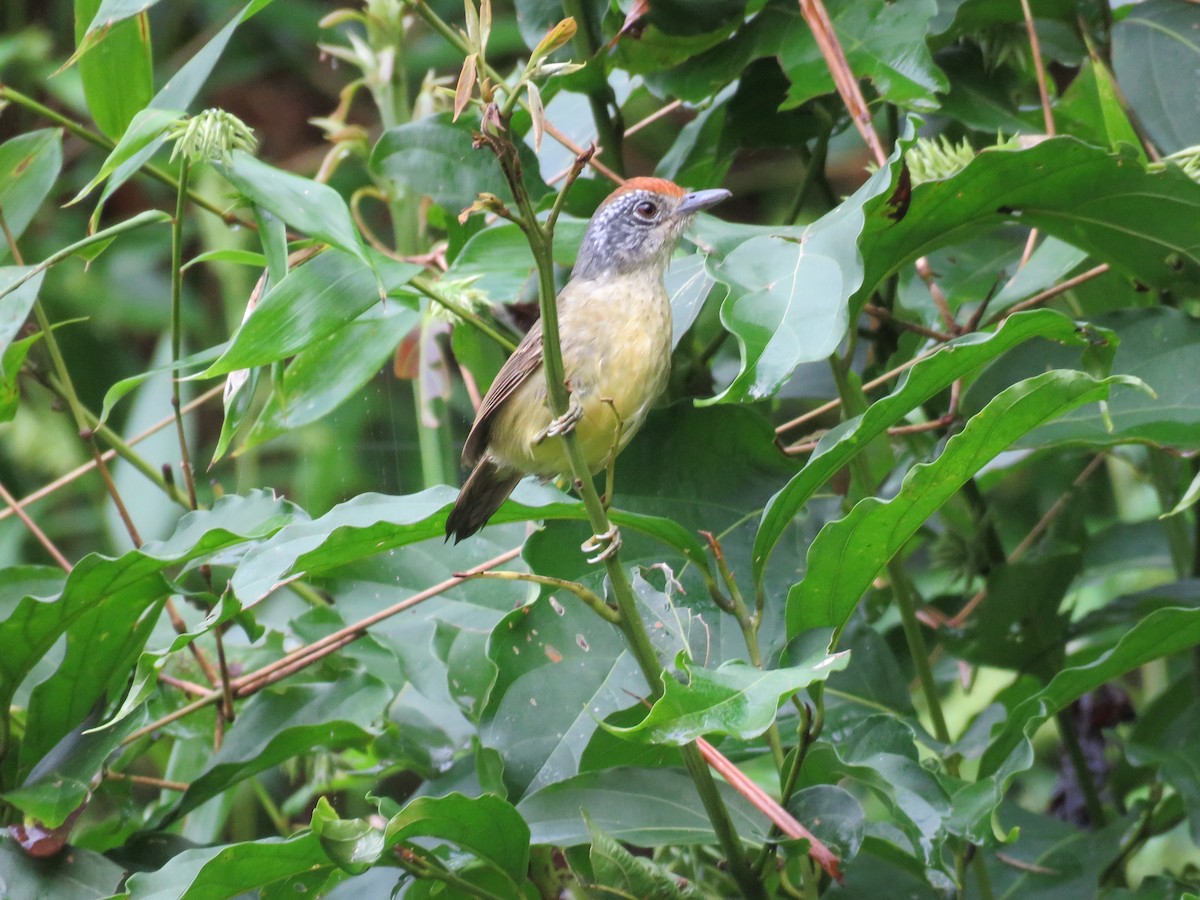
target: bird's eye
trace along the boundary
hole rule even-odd
[[[634,208],[634,214],[640,219],[647,222],[652,221],[658,216],[658,206],[654,203],[650,201],[641,201]]]

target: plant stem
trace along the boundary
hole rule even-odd
[[[918,620],[911,587],[901,562],[894,558],[887,563],[887,568],[908,648],[918,675],[933,726],[934,735],[943,743],[949,743],[951,739],[941,706],[940,697],[930,663],[928,649]],[[946,767],[951,768],[949,759]]]
[[[597,23],[591,15],[591,8],[580,0],[562,0],[565,14],[574,18],[577,26],[574,42],[575,50],[581,61],[587,61],[590,78],[587,95],[601,150],[601,155],[611,168],[618,173],[623,173],[623,127],[620,114],[611,85],[604,76],[600,54],[602,42],[597,30]]]
[[[1077,729],[1068,708],[1058,711],[1056,718],[1063,744],[1075,772],[1077,780],[1084,797],[1085,806],[1091,826],[1098,829],[1106,826],[1106,818],[1100,796],[1080,743]]]
[[[172,229],[171,292],[171,308],[172,366],[176,365],[182,354],[182,255],[184,215],[186,208],[190,163],[185,155],[181,163],[175,213]],[[171,402],[175,417],[177,435],[180,448],[181,467],[191,509],[197,509],[197,501],[194,478],[191,465],[184,426],[179,378],[172,374],[171,378],[172,392]]]

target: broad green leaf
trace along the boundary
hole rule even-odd
[[[938,4],[932,0],[901,0],[897,2],[882,0],[837,0],[828,4],[830,18],[855,77],[871,79],[879,94],[890,102],[911,110],[935,110],[939,105],[936,95],[949,87],[947,78],[934,62],[926,43],[930,19],[938,12]],[[835,91],[834,82],[811,30],[802,19],[796,18],[782,44],[780,64],[792,83],[784,107],[796,107],[817,96]]]
[[[1044,721],[1084,694],[1148,662],[1169,656],[1200,644],[1200,609],[1165,608],[1152,613],[1129,630],[1113,648],[1092,661],[1077,665],[1066,665],[1046,687],[1021,703],[1011,711],[1002,729],[991,743],[980,764],[980,776],[990,775],[1002,765],[1022,739]]]
[[[1181,797],[1188,819],[1188,829],[1193,841],[1200,837],[1200,752],[1200,703],[1196,699],[1192,684],[1186,676],[1179,679],[1151,702],[1139,708],[1137,722],[1129,736],[1125,751],[1130,763],[1135,766],[1155,766],[1158,770],[1160,779],[1170,785]]]
[[[373,171],[406,187],[415,194],[428,197],[453,214],[471,204],[479,193],[487,192],[512,200],[496,157],[485,147],[474,148],[471,128],[464,120],[452,125],[447,114],[387,129],[372,150],[370,165]],[[550,191],[540,177],[538,161],[530,149],[520,142],[521,167],[525,186],[535,202]]]
[[[518,803],[516,807],[530,827],[532,843],[571,846],[590,842],[591,837],[584,816],[616,840],[637,846],[654,847],[675,844],[708,844],[716,842],[711,825],[697,794],[694,783],[682,769],[617,768],[582,774],[535,792]],[[763,815],[723,782],[718,786],[737,835],[750,846],[762,843],[769,825]]]
[[[867,823],[865,814],[861,804],[849,791],[835,785],[815,785],[798,790],[787,802],[788,811],[811,830],[813,834],[835,853],[843,863],[843,867],[857,855],[862,843]]]
[[[352,219],[347,204],[340,194],[328,185],[287,172],[259,160],[242,150],[235,150],[228,161],[216,163],[216,167],[243,196],[294,228],[344,251],[368,266],[372,264]],[[419,271],[419,267],[412,266],[412,272]]]
[[[991,149],[979,153],[965,169],[949,178],[914,187],[907,213],[898,223],[880,214],[868,215],[859,243],[866,269],[856,300],[867,295],[900,266],[936,248],[1014,220],[1070,243],[1143,285],[1165,289],[1200,280],[1200,185],[1175,168],[1148,174],[1131,147],[1116,155],[1069,137],[1049,138],[1026,150]]]
[[[310,830],[290,838],[268,838],[257,841],[184,850],[156,871],[134,873],[127,883],[125,891],[117,897],[162,900],[206,900],[210,898],[239,896],[282,882],[291,894],[319,891],[337,868],[323,852],[317,836]]]
[[[39,292],[44,275],[44,270],[36,271],[34,266],[2,266],[0,270],[0,352],[7,351],[27,319]],[[13,287],[17,282],[21,282],[19,286]]]
[[[871,496],[857,504],[846,517],[825,527],[809,549],[806,577],[789,592],[787,612],[788,634],[793,637],[808,628],[831,627],[840,630],[877,574],[903,547],[919,527],[980,468],[1032,428],[1079,405],[1106,397],[1112,384],[1137,384],[1122,376],[1099,380],[1079,372],[1055,370],[1019,383],[1001,392],[952,438],[936,461],[914,467],[907,475],[897,496],[885,502]]]
[[[524,884],[529,866],[530,833],[528,826],[514,807],[501,798],[489,794],[472,798],[456,792],[442,797],[420,797],[411,801],[387,823],[384,836],[388,848],[415,838],[430,839],[451,843],[496,867],[516,884]]]
[[[0,145],[0,207],[3,211],[7,228],[14,240],[19,240],[38,209],[47,197],[56,180],[62,165],[62,132],[57,129],[42,129],[21,134]],[[0,261],[6,259],[10,252],[8,240],[0,241]]]
[[[619,631],[564,591],[510,613],[492,632],[487,654],[498,669],[479,727],[483,745],[494,748],[503,756],[505,782],[513,796],[524,796],[577,774],[579,759],[599,721],[616,710],[630,706],[649,691],[637,663],[629,653]]]
[[[858,251],[858,241],[866,220],[866,210],[888,202],[881,198],[895,190],[902,150],[912,139],[911,125],[908,134],[889,162],[842,204],[804,229],[779,229],[775,233],[756,236],[742,242],[715,267],[714,274],[733,289],[721,308],[721,322],[736,336],[742,355],[742,370],[718,396],[705,402],[756,400],[772,395],[791,375],[798,364],[827,357],[843,339],[850,319],[849,299],[863,284],[863,260]]]
[[[345,673],[334,683],[283,684],[269,687],[254,695],[239,712],[237,719],[227,732],[222,745],[199,776],[193,780],[169,815],[168,821],[174,820],[248,777],[294,757],[307,754],[319,748],[334,750],[355,746],[363,747],[378,733],[387,706],[393,699],[394,691],[377,678],[359,670]]]
[[[212,510],[187,514],[181,519],[173,536],[165,541],[149,543],[116,559],[91,554],[76,563],[59,593],[48,596],[30,594],[12,603],[0,625],[0,644],[9,649],[0,656],[0,711],[7,711],[16,689],[53,645],[65,636],[66,651],[54,671],[36,687],[20,753],[24,773],[82,719],[106,690],[122,689],[150,623],[142,617],[153,604],[165,598],[169,589],[161,574],[164,570],[244,541],[248,537],[264,537],[289,519],[286,505],[269,494],[258,492],[248,497],[233,496],[219,500]]]
[[[183,267],[184,272],[197,264],[212,262],[226,262],[238,265],[243,265],[255,269],[264,269],[268,265],[264,254],[255,251],[231,248],[224,248],[201,253],[189,260]]]
[[[1169,0],[1152,0],[1137,5],[1112,28],[1112,53],[1115,72],[1123,93],[1159,150],[1166,154],[1200,144],[1200,119],[1193,87],[1196,70],[1200,63],[1200,44],[1196,36],[1200,21],[1200,9],[1193,4],[1173,2]]]
[[[7,900],[43,900],[50,897],[66,900],[99,900],[110,897],[118,889],[126,875],[124,867],[91,850],[72,847],[69,853],[60,854],[54,861],[32,858],[5,832],[0,838],[0,891]]]
[[[1110,371],[1140,379],[1153,393],[1117,385],[1104,408],[1094,402],[1074,410],[1018,439],[1018,446],[1037,447],[1068,443],[1107,446],[1131,442],[1192,449],[1200,447],[1200,391],[1190,373],[1200,342],[1200,322],[1184,312],[1166,307],[1122,311],[1096,316],[1093,325],[1113,331],[1119,338]],[[1000,386],[1055,366],[1076,365],[1072,352],[1038,340],[1014,349],[991,366],[964,395],[963,409],[969,414]]]
[[[114,139],[123,134],[133,117],[149,103],[153,94],[153,71],[149,21],[143,13],[134,17],[107,15],[101,32],[92,31],[92,24],[101,12],[102,0],[75,0],[75,38],[80,51],[87,49],[77,61],[89,109],[100,131]]]
[[[281,385],[272,394],[235,455],[293,429],[318,420],[327,415],[351,397],[378,373],[403,338],[421,319],[416,309],[390,299],[386,303],[374,305],[347,326],[297,354],[284,371]]]
[[[800,774],[800,785],[839,784],[847,780],[858,783],[885,805],[911,842],[908,851],[928,863],[936,858],[936,848],[944,831],[946,819],[950,812],[950,801],[936,776],[921,765],[913,734],[905,725],[887,715],[877,715],[864,720],[849,733],[839,737],[836,745],[823,740],[813,745],[804,759]]]
[[[1009,349],[1036,336],[1085,348],[1093,338],[1077,324],[1061,314],[1046,310],[1033,310],[1015,314],[1004,321],[995,331],[969,334],[948,343],[906,372],[893,392],[872,404],[863,415],[839,425],[824,436],[806,465],[770,501],[764,511],[755,540],[753,565],[756,580],[761,578],[769,556],[787,525],[820,488],[856,454],[887,429],[958,379],[970,374]]]
[[[375,304],[394,301],[381,301],[375,270],[360,258],[340,250],[332,249],[295,268],[280,282],[271,288],[234,335],[221,357],[198,377],[208,378],[281,360],[337,332]],[[389,262],[377,266],[387,291],[395,290],[420,269],[417,265]]]
[[[709,734],[727,735],[743,740],[749,740],[763,733],[774,721],[780,703],[796,692],[846,667],[850,654],[842,653],[830,655],[821,653],[818,658],[804,665],[764,670],[740,661],[730,661],[714,671],[689,666],[684,658],[679,660],[686,674],[687,686],[672,678],[663,678],[663,693],[643,720],[636,727],[612,730],[632,740],[682,745]]]
[[[282,531],[276,538],[250,550],[231,581],[235,594],[247,605],[258,602],[286,580],[300,573],[323,573],[387,550],[428,539],[444,540],[445,515],[458,493],[450,487],[438,486],[414,495],[398,496],[365,493],[338,506],[321,518]],[[490,519],[493,524],[549,518],[587,520],[582,505],[557,491],[529,480],[518,486],[512,498]],[[609,517],[623,529],[636,530],[675,546],[699,564],[706,564],[704,546],[680,524],[665,519],[612,510]]]
[[[533,258],[526,241],[518,226],[509,222],[481,230],[467,241],[447,272],[447,279],[472,279],[471,286],[483,291],[496,303],[507,303],[521,298],[523,286],[533,283]],[[573,265],[587,225],[585,221],[563,217],[556,223],[554,239],[554,260],[558,265],[567,266]]]
[[[66,735],[31,772],[22,785],[3,794],[4,800],[49,829],[63,824],[71,814],[85,802],[92,791],[94,780],[103,770],[108,759],[120,746],[122,739],[145,721],[134,718],[124,720],[122,727],[100,731],[85,730],[86,722]]]
[[[128,178],[140,165],[146,161],[163,141],[163,135],[168,128],[186,114],[178,109],[151,106],[136,112],[121,137],[96,174],[76,195],[70,202],[76,204],[102,183],[120,170],[128,169],[122,181]],[[105,193],[111,191],[107,187]]]

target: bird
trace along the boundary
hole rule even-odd
[[[570,279],[556,299],[561,351],[569,401],[567,413],[557,418],[548,406],[540,320],[530,329],[496,376],[480,405],[462,452],[462,463],[472,469],[445,523],[446,537],[459,541],[481,530],[526,474],[547,480],[572,473],[561,438],[572,429],[592,475],[607,467],[637,432],[668,380],[672,345],[671,308],[663,277],[679,238],[696,213],[729,198],[730,192],[721,188],[690,192],[666,179],[635,176],[617,187],[599,206],[588,223]],[[594,550],[599,542],[617,535],[598,535],[583,549]]]

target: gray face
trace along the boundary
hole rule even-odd
[[[680,236],[696,209],[680,210],[685,198],[639,189],[620,194],[598,209],[590,223],[581,246],[573,277],[588,278],[664,268]]]

